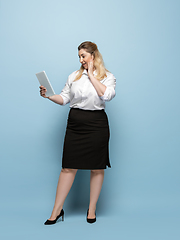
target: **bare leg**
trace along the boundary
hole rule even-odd
[[[77,171],[77,169],[69,169],[65,168],[63,169],[62,169],[60,174],[58,183],[57,188],[55,201],[53,210],[50,218],[48,219],[50,220],[54,220],[58,216],[60,212],[63,207],[64,202],[69,192],[74,181],[75,176]]]
[[[96,203],[97,203],[101,190],[104,178],[104,169],[99,169],[101,170],[91,170],[90,183],[90,196],[89,211],[88,218],[95,218]]]

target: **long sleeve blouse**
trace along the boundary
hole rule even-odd
[[[113,99],[115,97],[115,93],[116,79],[112,73],[108,72],[106,73],[107,77],[106,77],[100,81],[100,82],[106,86],[106,89],[103,96],[98,95],[96,90],[92,84],[88,76],[87,70],[85,68],[82,75],[82,77],[78,80],[74,81],[75,78],[78,72],[79,71],[74,71],[74,72],[70,74],[65,85],[60,94],[60,95],[63,99],[63,105],[65,105],[70,102],[70,108],[78,108],[86,110],[98,110],[105,109],[105,101],[109,101]],[[96,71],[93,72],[94,76],[95,78],[96,76]]]

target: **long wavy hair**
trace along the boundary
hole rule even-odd
[[[96,79],[100,81],[106,77],[107,77],[106,72],[110,72],[105,68],[103,59],[101,54],[98,49],[96,44],[92,42],[88,41],[86,41],[82,43],[78,46],[78,51],[82,50],[80,49],[86,49],[84,50],[94,56],[94,61],[93,61],[96,72]],[[83,66],[81,65],[80,69],[77,71],[78,73],[74,81],[79,80],[81,77],[84,70]]]

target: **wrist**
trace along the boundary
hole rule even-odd
[[[47,99],[52,100],[52,96],[48,96],[50,97],[46,97]]]
[[[88,73],[89,78],[90,78],[94,77],[93,73]]]

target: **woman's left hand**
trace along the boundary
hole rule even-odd
[[[88,61],[88,75],[91,76],[93,75],[93,61],[92,59],[89,63]]]

